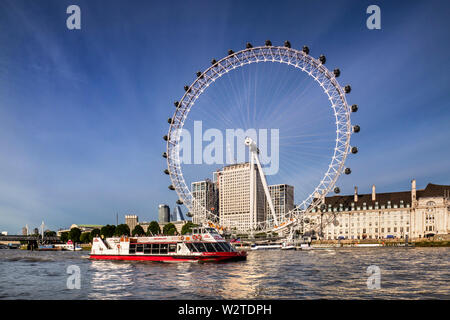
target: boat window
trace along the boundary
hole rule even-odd
[[[130,243],[129,252],[130,254],[134,254],[136,251],[136,244],[134,243]]]
[[[209,232],[212,234],[218,234],[217,230],[213,228],[209,228]]]
[[[217,244],[221,246],[222,247],[224,252],[229,252],[229,246],[228,248],[227,243],[223,242],[218,242]]]
[[[220,244],[225,248],[225,252],[231,252],[236,251],[230,244],[225,242],[221,242]]]
[[[164,244],[160,244],[160,254],[167,254],[168,252],[168,244],[166,243],[162,243]]]
[[[169,247],[168,252],[176,252],[176,244],[169,244]]]
[[[143,252],[143,244],[137,244],[136,248],[136,252]]]
[[[201,252],[206,252],[206,248],[204,247],[203,243],[194,243],[194,245],[200,253]]]
[[[186,243],[186,244],[188,248],[191,252],[198,252],[197,248],[191,243]]]
[[[152,244],[152,246],[151,253],[154,254],[159,254],[159,250],[160,246],[159,244]]]
[[[212,244],[217,252],[224,252],[224,248],[221,247],[219,243],[212,243]]]
[[[207,250],[207,252],[216,252],[215,248],[214,247],[211,243],[204,243],[205,246]]]
[[[144,254],[150,254],[151,248],[151,244],[144,244]]]

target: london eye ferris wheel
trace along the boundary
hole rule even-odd
[[[292,48],[289,41],[285,41],[284,46],[274,46],[268,39],[263,46],[253,46],[248,42],[246,48],[236,52],[229,50],[227,56],[219,60],[212,59],[211,66],[205,70],[197,72],[196,77],[192,84],[184,87],[185,92],[181,99],[174,103],[176,108],[172,117],[168,119],[169,125],[168,134],[163,137],[167,142],[167,148],[163,155],[167,160],[167,169],[163,171],[170,177],[172,183],[168,188],[177,192],[178,198],[177,204],[184,204],[189,210],[193,209],[196,201],[185,179],[180,158],[180,145],[181,133],[191,111],[201,96],[205,94],[226,75],[236,73],[235,69],[242,70],[243,78],[247,72],[252,72],[246,66],[254,65],[257,73],[257,66],[275,64],[280,64],[289,67],[290,72],[301,73],[316,83],[328,101],[329,107],[319,109],[328,111],[329,117],[324,122],[329,129],[332,144],[328,144],[329,150],[324,153],[327,159],[327,165],[323,165],[318,171],[317,176],[304,192],[302,197],[293,208],[280,216],[252,223],[252,230],[262,232],[278,231],[294,228],[299,224],[308,212],[323,207],[324,199],[329,192],[340,193],[340,188],[336,186],[337,181],[341,174],[350,174],[352,170],[344,165],[349,153],[356,154],[358,149],[350,144],[350,139],[352,134],[360,131],[360,127],[351,123],[351,113],[358,111],[358,106],[354,104],[350,106],[347,102],[346,97],[351,91],[350,85],[341,86],[337,79],[341,73],[339,69],[329,70],[325,67],[326,59],[324,55],[320,55],[317,59],[311,56],[309,48],[305,46],[300,50]],[[200,206],[202,211],[203,223],[219,228],[230,228],[219,220],[219,216],[208,208]],[[282,88],[274,88],[272,92],[282,95],[286,95]],[[234,88],[238,86],[232,78],[228,78],[229,85]],[[298,130],[301,125],[297,124],[291,126],[293,131]],[[271,122],[274,118],[271,114],[266,121]],[[333,215],[329,214],[328,222],[333,221]],[[304,140],[313,135],[303,134]],[[286,116],[292,119],[292,111]],[[304,90],[303,94],[307,95],[308,91]],[[264,77],[260,72],[259,77]],[[242,105],[236,107],[242,109]],[[295,88],[291,91],[297,92]]]

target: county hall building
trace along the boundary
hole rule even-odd
[[[428,184],[425,189],[416,190],[416,181],[412,179],[410,191],[383,193],[377,193],[374,185],[371,194],[358,194],[356,186],[354,195],[346,196],[334,196],[325,198],[325,209],[322,205],[322,211],[335,214],[335,222],[325,225],[321,225],[324,213],[317,209],[310,214],[311,229],[323,231],[319,233],[322,239],[372,239],[395,238],[420,238],[437,235],[446,235],[450,233],[450,186],[444,185]]]

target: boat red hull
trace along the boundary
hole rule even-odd
[[[91,254],[89,259],[104,260],[127,261],[145,261],[168,262],[216,262],[233,261],[237,261],[246,260],[247,253],[243,252],[221,252],[219,253],[205,253],[200,256],[174,255],[170,256],[152,255],[105,255]]]

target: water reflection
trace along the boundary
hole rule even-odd
[[[18,250],[0,250],[0,299],[204,299],[390,299],[450,299],[450,248],[353,248],[343,249],[300,251],[255,251],[249,252],[247,261],[228,263],[178,263],[97,261],[83,258],[84,253],[38,252],[29,252]],[[82,286],[81,290],[68,290],[66,284],[68,276],[66,272],[68,266],[75,264],[81,268]],[[367,285],[367,267],[371,265],[377,265],[381,270],[381,288],[377,290],[368,290]]]
[[[90,271],[91,277],[90,282],[91,286],[91,290],[88,295],[88,299],[123,299],[132,296],[132,292],[128,289],[134,285],[133,273],[133,264],[110,261],[91,261]]]

